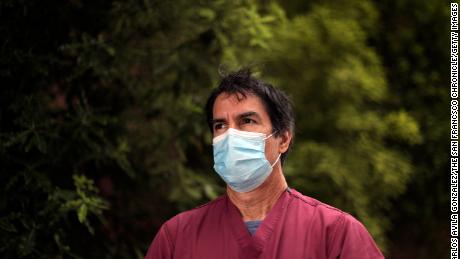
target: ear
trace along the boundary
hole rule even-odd
[[[281,140],[278,151],[280,153],[285,153],[288,149],[292,139],[292,133],[289,131],[287,130],[285,131],[278,137],[282,139]]]

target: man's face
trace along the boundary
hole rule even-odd
[[[268,137],[272,132],[272,125],[268,114],[260,98],[252,94],[246,94],[246,99],[242,95],[222,93],[216,98],[213,109],[213,137],[216,137],[226,132],[228,128],[232,128],[243,131],[265,133]],[[274,135],[266,140],[265,149],[266,159],[272,164],[275,162],[279,154],[286,151],[287,147],[282,149],[282,137],[276,137]]]

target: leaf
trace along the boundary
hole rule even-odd
[[[86,221],[86,220],[88,209],[86,204],[83,204],[79,207],[78,212],[78,219],[80,223],[82,223]]]
[[[207,8],[200,8],[198,11],[198,15],[203,18],[207,20],[207,21],[211,21],[215,19],[216,14],[215,14],[214,10]]]
[[[4,231],[13,232],[13,233],[17,232],[17,230],[15,226],[9,222],[9,220],[5,217],[4,217],[0,219],[0,229],[3,229]]]

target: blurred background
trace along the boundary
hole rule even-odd
[[[311,1],[294,0],[276,1],[186,1],[119,0],[19,1],[6,0],[0,2],[0,258],[142,258],[161,224],[177,213],[216,198],[224,192],[224,184],[213,171],[211,135],[207,127],[203,108],[209,93],[218,83],[220,74],[247,66],[259,77],[286,91],[295,103],[297,125],[293,151],[287,159],[284,170],[290,186],[307,195],[349,212],[364,223],[388,258],[441,258],[449,255],[449,156],[449,96],[450,4],[446,1],[373,0]]]

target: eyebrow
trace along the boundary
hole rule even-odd
[[[240,119],[254,116],[258,118],[260,121],[260,115],[256,112],[252,111],[248,111],[237,115],[237,118]],[[213,126],[216,123],[225,123],[226,121],[226,119],[222,118],[215,118],[217,119],[213,119],[212,122]]]
[[[219,119],[213,119],[212,121],[212,125],[214,125],[216,123],[222,123],[226,122],[226,120],[221,118],[217,118]]]
[[[240,118],[238,119],[250,117],[254,116],[258,118],[256,119],[260,119],[260,115],[256,112],[252,111],[248,111],[250,112],[247,112],[240,114],[236,117]]]

